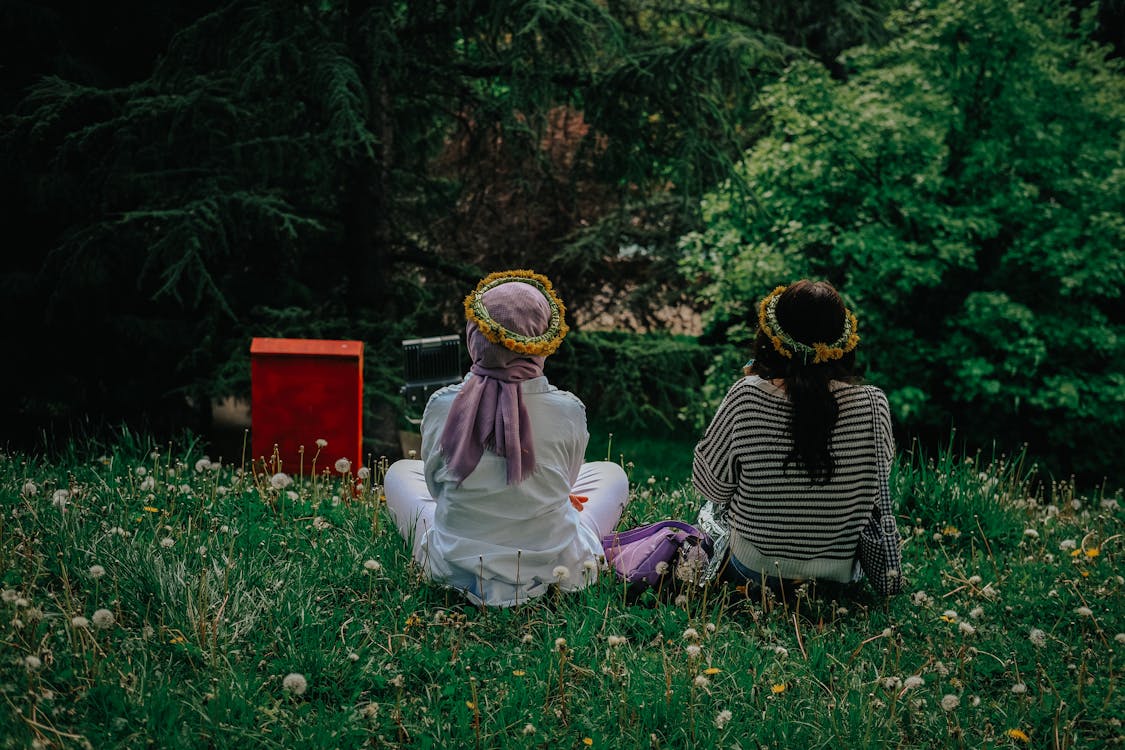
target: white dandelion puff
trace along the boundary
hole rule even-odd
[[[346,474],[350,472],[351,468],[351,461],[346,458],[338,458],[334,465],[336,471],[341,474]]]
[[[906,689],[911,689],[923,686],[925,684],[925,680],[920,675],[911,675],[906,678],[903,683],[903,687]]]
[[[306,678],[301,673],[289,673],[283,679],[282,685],[285,690],[290,693],[298,696],[304,694],[308,687]]]
[[[1020,695],[1027,693],[1027,685],[1022,682],[1018,682],[1013,684],[1010,689],[1013,694]]]
[[[86,617],[82,616],[75,616],[71,618],[71,625],[76,628],[86,628],[89,626],[89,622]]]
[[[26,670],[30,672],[38,670],[42,665],[40,658],[34,655],[29,655],[24,657],[23,662]]]
[[[52,505],[60,510],[64,510],[70,501],[70,491],[63,489],[59,489],[54,492],[52,496]]]
[[[1029,640],[1037,647],[1042,647],[1046,645],[1047,637],[1046,632],[1038,628],[1032,628],[1028,635]]]
[[[321,449],[327,447],[328,443],[325,439],[321,438],[315,440],[316,446]]]
[[[686,646],[685,651],[689,658],[695,659],[699,657],[701,653],[701,649],[698,645],[693,644]]]
[[[659,561],[655,566],[655,572],[659,575],[663,576],[668,573],[669,567],[668,563],[664,561]]]
[[[1080,606],[1075,609],[1075,612],[1079,615],[1084,617],[1088,617],[1093,615],[1093,611],[1088,607],[1084,606]]]
[[[554,568],[552,572],[555,579],[559,581],[567,580],[570,576],[570,571],[566,566],[560,565]]]
[[[961,622],[958,627],[961,633],[968,636],[975,634],[976,630],[974,626],[967,622]]]
[[[196,473],[201,473],[211,468],[211,463],[208,457],[204,457],[196,461],[194,468]]]
[[[567,645],[567,642],[565,638],[560,637],[556,638],[554,644],[556,649],[561,651],[565,649]]]
[[[733,717],[731,710],[724,709],[718,713],[715,719],[715,727],[722,730]]]
[[[942,709],[947,712],[951,712],[957,708],[960,704],[960,699],[957,695],[949,694],[945,694],[941,700],[940,704]]]
[[[107,609],[103,608],[95,611],[91,617],[94,626],[100,629],[106,629],[112,627],[115,622],[115,618],[112,612]]]
[[[175,539],[171,537],[164,537],[160,542],[160,546],[163,548],[171,548],[175,543]]]
[[[607,639],[607,644],[611,647],[615,647],[623,645],[627,642],[627,638],[623,636],[615,635],[608,635],[606,641]]]
[[[38,492],[38,487],[34,481],[28,480],[23,485],[21,489],[21,495],[25,498],[29,498],[35,496]]]
[[[363,564],[364,569],[369,572],[377,572],[381,571],[382,567],[381,563],[379,561],[372,559],[367,559]]]
[[[696,688],[704,689],[709,686],[710,682],[709,678],[704,675],[700,674],[695,676],[693,683]]]
[[[698,640],[700,636],[698,632],[695,628],[689,627],[683,631],[682,637],[686,640]]]
[[[89,567],[88,572],[89,576],[94,579],[99,579],[105,575],[106,571],[104,567],[98,564],[94,564]]]
[[[282,490],[288,488],[292,483],[292,479],[286,474],[282,472],[277,472],[270,479],[270,484],[273,489],[278,490]]]

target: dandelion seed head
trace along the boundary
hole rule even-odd
[[[31,498],[38,494],[38,487],[34,481],[28,480],[23,485],[21,489],[21,495],[25,498]]]
[[[975,575],[970,576],[968,580],[970,584],[975,586],[980,584],[982,581],[982,576],[973,574]]]
[[[694,628],[689,627],[683,631],[682,637],[686,640],[699,640],[699,635],[698,631]]]
[[[587,572],[595,572],[598,566],[596,561],[592,559],[586,559],[582,564],[583,569]]]
[[[115,617],[111,611],[104,608],[102,608],[95,611],[91,617],[94,626],[100,629],[106,629],[112,627],[115,621]]]
[[[94,579],[98,579],[102,577],[106,574],[106,570],[103,566],[96,564],[89,566],[88,572],[89,576]]]
[[[334,467],[337,472],[341,474],[346,474],[350,472],[351,468],[351,461],[346,458],[340,458],[335,461]]]
[[[282,490],[288,488],[292,483],[292,479],[286,474],[282,472],[277,472],[270,479],[270,486],[276,490]]]
[[[528,735],[532,735],[536,733],[536,728],[532,723],[527,723],[523,728],[522,732],[525,736]]]
[[[1093,615],[1093,611],[1088,607],[1084,606],[1080,606],[1075,609],[1075,612],[1079,615],[1085,617],[1089,617]]]
[[[370,476],[370,469],[367,467],[362,467],[358,469],[356,474],[358,479],[366,481]]]
[[[709,686],[710,682],[709,678],[704,675],[700,674],[696,675],[693,681],[694,686],[698,688],[704,689]]]
[[[400,688],[404,687],[405,681],[403,674],[395,674],[397,675],[387,682],[394,687]]]
[[[23,660],[26,670],[30,672],[38,670],[43,665],[39,657],[35,655],[27,655]]]
[[[554,577],[557,581],[566,581],[570,576],[570,570],[565,566],[559,565],[554,567],[552,572]]]
[[[1032,528],[1026,528],[1023,533],[1025,537],[1033,539],[1039,539],[1039,533],[1036,529]]]
[[[363,564],[364,569],[369,572],[377,572],[381,570],[382,566],[380,562],[376,560],[372,559],[367,559]]]
[[[883,678],[882,683],[885,690],[898,690],[902,685],[902,679],[896,676]]]
[[[610,635],[606,638],[608,646],[615,647],[623,645],[627,642],[627,638],[623,636],[617,635]]]
[[[163,537],[160,542],[160,546],[164,548],[171,548],[175,543],[175,539],[171,537]]]
[[[978,606],[969,611],[970,618],[977,619],[981,618],[984,614],[984,609]]]
[[[940,704],[942,709],[947,712],[951,712],[957,708],[960,704],[960,699],[957,695],[951,694],[945,694],[941,700]]]
[[[89,622],[86,617],[82,616],[75,616],[71,618],[71,625],[76,628],[86,628],[89,626]]]
[[[321,438],[315,440],[315,444],[318,448],[322,449],[327,447],[328,443],[325,439]]]
[[[9,588],[3,590],[0,594],[0,599],[7,603],[11,603],[15,601],[18,596],[18,592],[13,589]]]
[[[923,686],[925,683],[924,679],[918,675],[911,675],[906,678],[903,683],[904,688],[911,689]]]
[[[521,642],[525,644],[531,644],[534,639],[531,633],[526,633],[521,637]]]
[[[288,673],[283,679],[282,686],[286,691],[294,695],[300,696],[306,692],[308,685],[305,676],[299,673]]]
[[[1013,684],[1010,689],[1013,694],[1020,695],[1027,693],[1027,685],[1022,682],[1018,682]]]
[[[715,727],[722,730],[733,717],[731,710],[724,709],[718,713],[715,719]]]
[[[675,598],[673,603],[675,607],[682,608],[686,608],[688,604],[688,597],[684,594],[678,594]]]
[[[1029,640],[1037,647],[1042,647],[1046,645],[1047,636],[1043,630],[1036,628],[1032,628],[1028,635]]]
[[[695,659],[699,657],[701,653],[701,649],[698,645],[693,644],[686,646],[685,651],[689,658]]]
[[[970,699],[970,706],[975,707],[980,706],[981,700],[979,696],[973,695]]]
[[[787,657],[789,652],[785,647],[779,646],[774,646],[773,651],[776,655],[783,658]]]
[[[664,561],[659,561],[655,566],[655,572],[659,575],[664,575],[668,573],[669,567],[668,563]]]
[[[54,492],[52,496],[52,505],[60,510],[64,510],[70,501],[70,491],[63,489],[59,489]]]
[[[717,628],[714,622],[709,622],[705,624],[704,628],[707,633],[715,633]]]
[[[349,661],[354,662],[358,661],[360,657],[359,657],[358,653],[354,652],[350,652],[347,656]]]
[[[210,469],[212,465],[208,457],[204,457],[196,461],[194,468],[196,473],[201,473]]]
[[[560,651],[565,649],[567,645],[566,639],[562,637],[557,637],[554,642],[555,648]]]

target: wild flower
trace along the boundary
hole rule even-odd
[[[317,448],[321,449],[326,448],[328,444],[326,440],[322,438],[318,438],[320,439],[316,439],[315,444]]]
[[[136,475],[142,477],[147,474],[147,468],[143,466],[139,466],[134,470]]]
[[[1075,611],[1077,614],[1084,617],[1088,617],[1093,615],[1093,611],[1088,607],[1084,606],[1080,606],[1075,609]]]
[[[707,633],[715,633],[717,628],[714,622],[706,623],[704,628]]]
[[[976,630],[974,626],[967,622],[961,622],[958,627],[961,633],[967,636],[975,634]]]
[[[112,627],[115,621],[115,617],[111,611],[104,608],[102,608],[95,611],[91,617],[94,626],[100,629],[106,629]]]
[[[1029,640],[1037,647],[1041,647],[1045,646],[1047,637],[1045,632],[1042,629],[1034,628],[1030,630],[1028,636]]]
[[[18,596],[18,592],[13,589],[9,588],[3,590],[0,594],[0,599],[7,603],[11,603],[15,601]]]
[[[28,480],[23,485],[21,489],[21,495],[25,498],[30,498],[34,496],[38,493],[38,487],[34,481]]]
[[[957,695],[951,694],[945,694],[941,700],[940,704],[942,709],[947,712],[951,712],[957,708],[960,704],[960,699]]]
[[[298,696],[304,694],[308,687],[306,678],[302,674],[293,672],[288,674],[283,678],[282,685],[285,690],[290,693]]]
[[[363,564],[364,569],[368,572],[377,572],[381,571],[382,567],[381,563],[379,561],[372,559],[367,559]]]
[[[659,561],[655,566],[655,572],[659,575],[663,576],[669,571],[669,567],[668,563],[664,561]]]
[[[521,642],[525,644],[530,644],[533,642],[534,638],[531,633],[526,633],[521,637]]]
[[[774,646],[773,651],[778,657],[784,658],[788,656],[788,651],[785,647],[779,646]]]
[[[882,683],[884,689],[892,691],[898,690],[902,685],[902,679],[896,676],[883,678]]]
[[[566,566],[560,565],[559,566],[555,566],[552,572],[555,579],[560,582],[568,579],[570,575],[569,569]]]
[[[958,618],[958,615],[956,611],[950,609],[946,609],[939,618],[942,620],[949,623],[957,622]]]
[[[148,476],[144,478],[138,488],[143,492],[151,492],[155,487],[155,480],[152,476]]]
[[[1024,536],[1033,539],[1039,539],[1039,533],[1036,529],[1032,528],[1026,528],[1024,531]]]
[[[86,617],[82,616],[75,616],[71,618],[71,625],[76,628],[86,628],[89,626],[89,622]]]
[[[582,565],[583,568],[586,573],[592,573],[596,571],[598,566],[596,561],[592,559],[588,559],[583,562]]]
[[[404,676],[401,674],[396,674],[396,676],[388,681],[389,684],[397,688],[401,688],[404,686],[405,682]]]
[[[556,638],[554,643],[556,650],[562,651],[566,649],[567,643],[566,639],[562,637]]]
[[[727,709],[722,709],[717,715],[714,722],[717,729],[723,729],[726,725],[734,717],[731,711]]]
[[[1125,633],[1118,633],[1114,636],[1114,640],[1118,643],[1125,644]]]
[[[175,543],[175,539],[171,537],[163,537],[160,542],[160,546],[163,548],[171,548]]]
[[[355,652],[348,652],[347,659],[352,662],[355,662],[359,660],[359,654]]]
[[[362,467],[358,469],[356,475],[359,480],[367,480],[370,476],[370,469],[367,467]]]
[[[713,675],[721,673],[723,669],[716,667],[712,666],[707,668],[703,670],[703,674],[708,675]]]
[[[211,468],[211,463],[208,457],[204,457],[196,461],[194,468],[196,473],[201,473]]]
[[[54,492],[52,496],[52,505],[60,511],[65,509],[70,500],[70,491],[63,489],[59,489]]]
[[[984,609],[978,606],[969,611],[969,616],[974,619],[980,619],[984,614]]]
[[[649,485],[653,485],[655,484],[657,480],[656,480],[655,476],[650,476],[645,482]]]
[[[700,674],[695,676],[693,680],[693,684],[696,688],[705,689],[711,684],[709,678],[702,674]]]
[[[673,603],[675,607],[682,608],[686,608],[688,604],[688,597],[684,594],[678,594],[675,598]]]
[[[341,474],[346,474],[350,472],[351,468],[351,461],[346,458],[338,458],[334,465],[336,471]]]
[[[1026,743],[1030,741],[1029,735],[1017,728],[1006,730],[1005,735],[1011,739]]]
[[[932,598],[924,591],[921,590],[911,593],[911,603],[916,606],[927,606],[932,602]]]
[[[23,658],[23,662],[26,670],[30,672],[38,670],[42,665],[40,658],[34,655],[29,655]]]
[[[1088,559],[1094,559],[1100,555],[1100,548],[1096,547],[1092,547],[1085,550],[1085,554]]]
[[[690,628],[685,629],[681,637],[686,640],[699,640],[699,635],[698,631],[694,628],[688,627]]]
[[[778,695],[786,691],[788,686],[784,683],[776,683],[771,686],[771,693],[774,695]]]
[[[286,493],[286,498],[292,502],[296,502],[299,498],[299,494],[295,491],[289,489]]]
[[[615,635],[610,635],[606,638],[608,646],[615,647],[623,645],[627,642],[627,638],[623,636]]]
[[[270,479],[270,486],[276,490],[282,490],[288,488],[292,483],[292,479],[286,474],[282,472],[277,472]]]
[[[106,571],[104,567],[98,564],[94,564],[89,567],[88,572],[89,576],[94,579],[99,579],[105,575]]]
[[[1022,682],[1017,682],[1012,685],[1010,689],[1013,694],[1020,695],[1027,693],[1027,685]]]
[[[525,736],[535,734],[537,730],[535,726],[530,723],[526,723],[523,728],[522,732]]]
[[[693,644],[686,646],[685,651],[689,658],[694,659],[698,658],[701,653],[701,649],[698,645]]]
[[[923,686],[925,683],[924,679],[918,675],[911,675],[906,678],[903,683],[903,687],[906,689],[911,689]]]
[[[982,581],[982,577],[979,575],[973,574],[975,575],[970,576],[968,580],[970,584],[975,586],[980,584]]]

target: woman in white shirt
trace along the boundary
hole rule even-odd
[[[430,579],[461,590],[474,604],[513,606],[545,593],[552,584],[565,591],[578,590],[595,581],[603,551],[600,538],[615,529],[628,498],[628,481],[620,466],[611,462],[583,463],[588,437],[584,404],[575,396],[552,386],[543,375],[543,360],[557,349],[567,331],[564,306],[547,278],[526,270],[489,274],[466,299],[466,343],[474,364],[462,382],[432,394],[422,418],[422,460],[401,460],[391,466],[384,481],[387,505],[401,534],[411,545],[413,557]]]

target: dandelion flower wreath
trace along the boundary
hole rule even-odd
[[[763,299],[759,307],[759,324],[762,331],[767,335],[776,351],[785,357],[791,359],[795,353],[801,355],[803,362],[808,363],[811,356],[812,365],[841,358],[844,354],[855,349],[859,342],[857,319],[851,311],[845,308],[844,325],[841,335],[836,341],[830,343],[816,342],[810,346],[794,339],[782,329],[776,315],[776,307],[780,297],[788,287],[779,286]]]
[[[555,291],[549,279],[542,275],[529,270],[518,269],[488,274],[465,299],[464,304],[467,319],[475,323],[487,340],[515,352],[532,356],[548,356],[556,351],[569,330],[564,318],[565,306]],[[512,282],[526,283],[538,289],[546,299],[550,308],[550,321],[546,331],[536,336],[527,336],[511,330],[491,318],[483,301],[483,294],[499,285]]]

